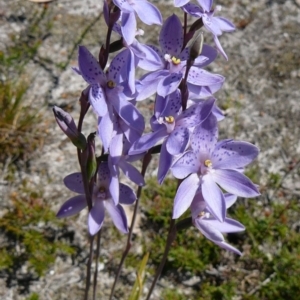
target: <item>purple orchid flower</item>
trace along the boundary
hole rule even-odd
[[[156,50],[160,58],[160,68],[143,76],[138,82],[136,86],[138,93],[136,100],[139,101],[151,96],[156,92],[161,96],[164,97],[176,91],[180,83],[185,75],[187,60],[189,56],[189,48],[182,49],[184,36],[182,25],[178,17],[173,14],[164,23],[159,36],[159,43],[162,51],[153,46],[151,47]],[[200,97],[205,97],[210,96],[222,86],[224,82],[224,77],[220,75],[211,73],[202,69],[205,66],[211,63],[217,56],[217,51],[208,45],[203,45],[203,49],[201,55],[196,59],[189,71],[187,81],[188,89]]]
[[[83,46],[79,46],[79,53],[78,61],[79,67],[79,72],[86,81],[90,84],[89,93],[89,100],[95,112],[99,118],[98,123],[98,131],[104,147],[107,152],[113,135],[113,124],[117,116],[121,118],[127,126],[138,132],[143,132],[145,126],[143,117],[134,105],[127,100],[133,99],[130,90],[127,86],[126,81],[123,80],[124,74],[121,72],[126,61],[126,53],[122,52],[115,57],[111,63],[106,75],[101,68],[93,55]]]
[[[122,14],[121,17],[121,26],[122,34],[127,43],[130,44],[133,42],[135,35],[136,27],[136,21],[135,14],[136,12],[141,21],[148,25],[156,24],[161,25],[162,23],[162,17],[160,11],[152,4],[145,0],[113,0],[114,4],[120,9]]]
[[[196,194],[191,205],[192,216],[193,222],[197,229],[208,239],[222,248],[226,249],[239,255],[242,253],[239,250],[227,243],[225,241],[222,233],[228,233],[244,231],[245,227],[237,221],[230,218],[225,217],[224,222],[221,222],[213,217],[203,198],[201,191]],[[226,209],[235,203],[237,196],[230,194],[224,194]]]
[[[122,42],[125,49],[123,50],[126,63],[121,70],[123,78],[128,78],[128,85],[133,95],[135,92],[135,70],[137,66],[138,66],[147,71],[151,71],[156,70],[159,66],[159,57],[157,53],[149,46],[141,43],[135,38],[134,38],[130,44],[126,41],[123,35],[122,29],[120,24],[114,23],[113,27],[113,31],[120,35],[122,38]],[[105,0],[103,10],[106,23],[109,27],[110,20],[109,15],[109,11],[108,6]],[[135,37],[138,36],[145,34],[143,30],[139,29],[140,30],[135,30]]]
[[[133,145],[130,150],[129,154],[138,154],[146,151],[152,147],[162,139],[164,139],[161,150],[158,173],[158,179],[159,183],[162,183],[172,163],[173,156],[182,154],[186,149],[190,139],[190,131],[195,127],[205,120],[213,108],[215,101],[213,98],[203,102],[195,104],[183,112],[181,110],[181,94],[179,89],[164,99],[162,96],[157,96],[156,105],[155,120],[152,119],[152,126],[153,132],[143,136],[137,141]],[[162,106],[165,102],[165,107]]]
[[[92,194],[93,206],[88,217],[88,227],[90,235],[95,235],[101,228],[104,220],[105,208],[111,217],[114,224],[121,233],[128,233],[127,219],[124,210],[120,204],[116,204],[112,199],[110,188],[110,183],[111,177],[107,162],[103,162],[99,165],[97,180]],[[57,213],[57,217],[61,218],[75,215],[87,206],[86,198],[84,192],[82,177],[81,173],[73,173],[64,178],[64,184],[72,191],[81,194],[71,198],[65,202]],[[120,183],[119,190],[119,203],[128,205],[134,203],[136,196],[130,187],[124,184]]]
[[[111,184],[115,185],[115,188],[110,188],[113,194],[113,198],[117,198],[119,190],[117,187],[120,173],[120,169],[122,170],[126,177],[136,184],[140,186],[146,185],[143,177],[137,169],[129,163],[142,157],[139,155],[129,158],[128,151],[131,145],[123,134],[116,134],[112,140],[110,150],[110,154],[108,158],[108,164],[112,178]]]
[[[208,118],[195,128],[191,140],[191,149],[185,153],[175,162],[171,168],[173,175],[177,178],[182,179],[186,177],[178,188],[174,201],[173,219],[181,216],[191,204],[194,197],[200,187],[205,201],[212,214],[220,221],[224,222],[226,210],[225,200],[222,192],[218,185],[228,192],[241,197],[255,197],[260,195],[256,185],[253,184],[242,172],[243,168],[254,160],[258,156],[259,149],[250,143],[231,140],[225,140],[217,142],[218,135],[217,120],[212,113]]]
[[[203,23],[206,29],[213,34],[213,38],[217,48],[226,60],[229,60],[219,41],[218,36],[222,35],[222,32],[231,32],[235,30],[235,26],[231,22],[225,18],[221,17],[215,17],[214,14],[215,11],[212,8],[213,0],[197,0],[201,7],[191,3],[186,3],[189,1],[178,1],[181,3],[187,2],[181,7],[185,12],[193,16],[198,18],[202,18]]]

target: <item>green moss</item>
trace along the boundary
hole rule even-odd
[[[187,299],[178,292],[182,283],[182,276],[198,276],[201,282],[192,289],[190,298],[202,300],[220,299],[229,300],[239,295],[240,299],[258,300],[277,299],[288,299],[297,300],[300,293],[299,278],[300,262],[299,258],[300,248],[300,240],[299,227],[295,226],[299,221],[300,209],[299,203],[296,198],[285,202],[274,199],[266,206],[256,199],[249,199],[245,200],[239,199],[235,205],[228,210],[228,216],[238,220],[246,226],[246,231],[241,233],[227,235],[228,242],[244,252],[242,257],[232,255],[228,256],[224,251],[206,239],[195,229],[191,228],[179,233],[170,251],[162,276],[168,276],[168,280],[173,280],[178,289],[166,289],[163,293],[163,299]],[[149,264],[153,274],[161,259],[163,253],[177,184],[175,180],[167,179],[163,186],[159,186],[153,178],[148,182],[142,197],[142,208],[146,217],[142,223],[143,237],[142,241],[144,252],[150,251]],[[246,172],[253,180],[257,179],[258,167],[254,166]],[[130,257],[134,262],[134,254]],[[212,274],[208,273],[213,268]]]
[[[42,191],[36,190],[31,190],[27,185],[25,180],[17,191],[13,191],[9,197],[9,205],[5,213],[0,219],[0,233],[5,241],[0,248],[0,269],[5,271],[9,274],[27,265],[31,271],[39,276],[43,275],[48,268],[53,264],[57,255],[61,253],[65,255],[70,255],[74,253],[74,249],[69,245],[64,242],[59,240],[57,233],[58,229],[62,229],[64,223],[57,219],[49,204],[43,198]]]

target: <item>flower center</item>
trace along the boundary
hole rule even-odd
[[[209,212],[201,211],[198,215],[198,217],[202,219],[207,218],[211,217],[210,216],[210,213]]]
[[[164,117],[164,119],[167,123],[172,124],[174,121],[174,117],[172,116],[168,116]]]
[[[207,167],[212,167],[212,163],[211,160],[208,159],[204,161],[204,165]]]
[[[180,59],[175,57],[174,55],[171,59],[172,63],[175,65],[176,65],[180,64],[181,60]]]
[[[97,198],[103,200],[107,199],[106,198],[106,191],[105,187],[101,187],[103,186],[99,187],[97,194]]]
[[[112,88],[116,87],[116,83],[114,81],[110,80],[107,82],[107,87],[111,89],[114,89]]]

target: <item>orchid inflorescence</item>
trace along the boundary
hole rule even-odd
[[[218,141],[218,124],[224,117],[214,95],[224,84],[225,78],[221,75],[212,73],[203,69],[215,60],[219,52],[227,60],[227,56],[218,38],[223,32],[232,32],[235,26],[226,18],[214,16],[213,0],[197,0],[197,4],[190,3],[189,0],[174,0],[174,6],[185,15],[184,25],[175,13],[163,21],[160,11],[152,4],[145,0],[106,0],[104,4],[103,11],[108,30],[105,45],[100,48],[98,59],[93,56],[85,46],[79,46],[78,55],[78,66],[72,69],[89,84],[80,97],[81,110],[78,127],[68,113],[57,107],[53,108],[57,123],[77,148],[81,172],[68,175],[64,180],[66,187],[79,194],[64,203],[57,214],[58,218],[75,215],[87,206],[89,210],[88,229],[91,236],[97,234],[102,226],[106,209],[120,233],[128,233],[127,219],[121,204],[131,205],[139,198],[131,188],[119,181],[121,171],[134,183],[141,187],[145,184],[144,177],[131,163],[142,159],[145,167],[150,156],[155,153],[160,155],[158,168],[157,181],[162,184],[169,171],[178,179],[178,188],[174,200],[172,220],[181,217],[186,210],[191,209],[191,223],[207,238],[219,246],[241,255],[239,250],[225,242],[222,233],[236,232],[244,230],[244,225],[226,216],[226,210],[236,201],[237,197],[255,197],[259,195],[258,187],[244,175],[244,168],[256,158],[259,152],[256,146],[249,143],[230,139]],[[136,15],[147,25],[155,24],[162,25],[158,41],[159,46],[142,44],[137,39],[143,32],[136,28]],[[150,122],[151,132],[144,134],[145,120],[136,104],[155,95],[155,106]],[[98,120],[96,136],[93,132],[86,138],[81,132],[83,120],[90,106]],[[213,35],[214,46],[207,45],[203,41],[202,26]],[[102,154],[96,158],[95,151],[95,137],[102,143]],[[197,19],[188,29],[186,19],[187,14]],[[144,75],[136,80],[136,68],[144,69]],[[110,41],[112,30],[121,38],[115,42]],[[108,66],[109,53],[117,52]]]

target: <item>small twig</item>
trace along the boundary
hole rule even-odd
[[[114,294],[115,288],[119,278],[123,264],[128,254],[131,247],[131,240],[133,232],[133,230],[136,218],[139,205],[140,198],[142,189],[142,186],[139,186],[137,192],[137,199],[135,204],[134,211],[131,223],[130,229],[128,234],[127,243],[121,259],[118,268],[115,278],[115,280],[111,290],[111,294],[110,295],[109,300],[112,300],[112,298]],[[151,160],[151,152],[149,152],[144,156],[142,169],[141,173],[144,178],[148,166]]]
[[[171,219],[169,231],[166,244],[164,253],[162,259],[158,268],[156,272],[155,277],[153,281],[147,296],[146,300],[149,300],[153,291],[160,276],[164,266],[170,249],[172,244],[176,237],[176,231],[175,220],[173,219]]]
[[[276,276],[276,272],[272,273],[269,277],[259,284],[246,295],[250,295],[248,296],[253,295],[258,291],[264,286],[266,285]]]
[[[92,236],[90,242],[90,250],[88,262],[87,266],[86,283],[85,289],[84,300],[88,300],[89,289],[90,287],[91,270],[91,266],[93,258],[93,246],[94,236]]]
[[[93,300],[96,300],[97,281],[98,271],[99,258],[100,254],[100,250],[101,232],[101,228],[97,235],[97,240],[96,257],[96,264],[94,273],[93,284]]]

